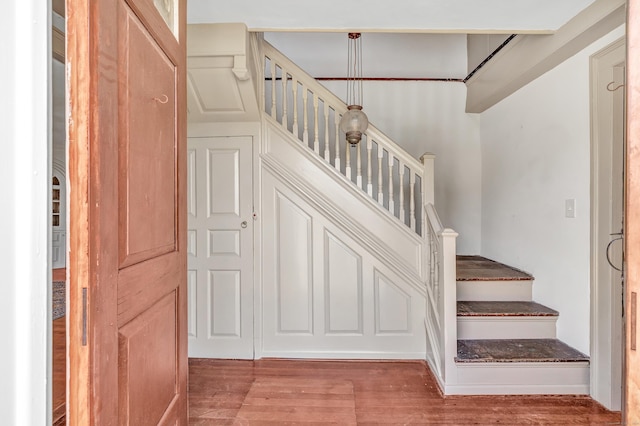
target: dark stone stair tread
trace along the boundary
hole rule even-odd
[[[481,340],[458,340],[456,362],[467,363],[490,362],[588,362],[590,358],[557,339],[483,339]]]
[[[462,317],[489,316],[511,317],[512,316],[558,316],[558,312],[545,306],[535,302],[521,301],[457,301],[457,315]]]
[[[503,281],[526,280],[533,280],[533,276],[523,271],[480,256],[457,256],[456,266],[457,278],[458,281]]]

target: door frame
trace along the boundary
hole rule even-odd
[[[621,343],[620,339],[612,338],[612,330],[622,330],[622,319],[616,316],[621,311],[616,309],[612,302],[620,299],[620,291],[612,287],[610,281],[604,282],[599,277],[602,272],[599,262],[602,247],[606,247],[610,239],[604,241],[599,230],[602,222],[608,221],[610,215],[602,215],[599,209],[602,205],[610,205],[610,190],[606,187],[611,177],[611,168],[605,164],[611,157],[611,139],[607,136],[612,134],[613,126],[611,118],[612,97],[605,87],[612,81],[614,68],[625,63],[625,38],[623,37],[590,56],[591,160],[591,173],[590,232],[591,236],[590,259],[590,280],[591,302],[590,311],[591,325],[590,349],[591,367],[590,372],[591,396],[609,409],[617,411],[621,410],[622,358],[618,366],[612,365],[612,357]]]

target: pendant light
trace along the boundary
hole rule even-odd
[[[340,130],[346,134],[346,139],[350,144],[355,145],[359,143],[368,126],[368,119],[366,115],[362,110],[362,64],[361,33],[348,33],[348,59],[347,82],[347,99],[348,111],[344,113],[340,121]]]

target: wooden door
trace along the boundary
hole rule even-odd
[[[640,0],[629,0],[628,4],[627,43],[627,109],[626,190],[625,231],[625,253],[627,269],[625,300],[626,347],[625,352],[625,402],[623,418],[623,423],[629,425],[640,424],[640,345],[638,333],[638,295],[640,291]]]
[[[145,0],[67,0],[67,41],[70,108],[69,133],[70,225],[69,398],[68,421],[72,424],[115,424],[146,425],[187,423],[186,246],[185,160],[186,154],[185,1]]]
[[[189,356],[203,358],[231,358],[254,359],[253,324],[253,209],[252,137],[230,137],[188,138],[188,189],[187,193],[188,225],[188,239],[189,347]]]

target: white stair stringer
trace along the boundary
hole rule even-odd
[[[262,344],[257,355],[261,357],[369,359],[424,359],[426,343],[423,329],[425,298],[423,275],[424,242],[420,237],[359,191],[354,185],[329,167],[324,167],[319,159],[303,145],[271,123],[268,116],[263,125],[263,145],[260,159],[262,223],[262,262],[261,309],[265,320],[261,325]]]

